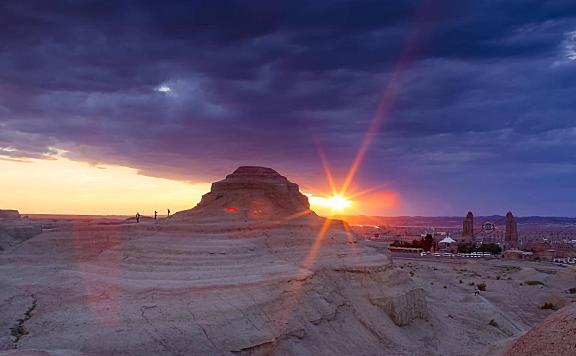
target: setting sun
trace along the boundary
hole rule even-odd
[[[351,205],[351,202],[345,198],[341,196],[334,196],[328,199],[327,198],[328,204],[333,210],[337,211],[341,211],[345,209]]]
[[[341,212],[348,208],[352,205],[352,201],[351,201],[344,197],[340,195],[336,195],[329,197],[322,197],[314,196],[311,194],[307,194],[311,205],[316,208],[318,207],[330,209],[330,213]]]

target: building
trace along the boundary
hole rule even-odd
[[[424,251],[422,248],[404,247],[389,246],[388,248],[390,252],[401,253],[416,253],[414,254],[420,253]]]
[[[453,239],[449,236],[446,236],[446,237],[438,242],[438,247],[442,250],[450,250],[454,252],[457,252],[457,241]]]
[[[462,238],[462,242],[472,242],[474,237],[474,219],[473,212],[469,211],[463,223]]]
[[[508,250],[503,253],[503,257],[507,259],[526,260],[533,260],[534,258],[534,253],[515,249],[512,249]]]
[[[473,212],[469,211],[463,223],[463,229],[462,236],[468,236],[473,237],[474,235],[474,219]]]
[[[510,210],[506,215],[506,220],[505,241],[505,250],[514,249],[519,249],[518,242],[518,233],[517,224]]]

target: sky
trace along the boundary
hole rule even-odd
[[[18,208],[26,212],[131,213],[140,208],[192,207],[210,185],[241,165],[268,165],[300,185],[304,193],[319,195],[329,190],[322,158],[327,162],[339,187],[354,166],[349,193],[370,190],[354,204],[360,213],[376,215],[464,215],[470,209],[477,215],[502,214],[510,210],[517,215],[576,216],[576,2],[570,0],[387,1],[383,0],[253,1],[52,0],[1,1],[0,7],[0,208]]]

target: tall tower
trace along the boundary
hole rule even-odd
[[[505,249],[518,249],[518,237],[517,224],[511,212],[506,213],[506,219],[505,242]]]
[[[473,212],[469,211],[463,223],[463,229],[462,236],[464,237],[468,237],[473,238],[474,236],[474,219]]]

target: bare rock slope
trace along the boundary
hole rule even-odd
[[[91,355],[140,355],[144,354],[201,355],[260,355],[272,353],[282,355],[334,355],[362,351],[365,355],[392,354],[423,354],[411,342],[409,327],[424,329],[428,313],[425,297],[403,271],[394,270],[389,256],[357,242],[343,223],[326,221],[310,211],[307,198],[298,191],[298,186],[270,169],[259,167],[241,167],[224,180],[215,183],[196,208],[178,214],[163,223],[126,223],[115,225],[84,223],[63,226],[26,241],[0,257],[0,350],[65,350],[45,352],[79,352]]]
[[[16,210],[6,210],[0,209],[0,220],[18,220],[20,219],[20,215],[18,211]]]
[[[196,207],[161,222],[109,224],[81,223],[63,225],[25,241],[0,255],[0,350],[34,350],[43,354],[132,355],[337,355],[349,354],[372,355],[446,355],[479,354],[491,340],[510,336],[484,323],[475,327],[483,334],[463,332],[471,322],[469,309],[454,306],[472,304],[465,298],[453,298],[447,289],[435,287],[436,293],[445,293],[429,302],[430,281],[416,284],[408,268],[395,267],[387,254],[356,240],[343,223],[320,218],[309,209],[307,198],[298,191],[298,187],[271,169],[260,167],[241,167],[222,181],[214,183],[211,190]],[[447,322],[453,330],[462,330],[456,343],[452,332],[446,332]],[[483,317],[493,313],[493,308],[485,308],[476,312]]]
[[[224,216],[226,221],[252,221],[256,220],[265,221],[293,216],[310,215],[314,214],[310,209],[307,197],[300,192],[297,184],[291,182],[271,168],[250,166],[241,166],[223,180],[213,183],[210,192],[204,195],[195,208],[175,214],[172,219],[179,220],[191,220],[198,222],[200,218],[211,219],[221,223],[220,219]]]
[[[31,222],[27,219],[22,219],[19,212],[16,210],[0,210],[0,251],[4,251],[17,244],[38,234],[42,231],[40,224]]]
[[[576,303],[572,303],[548,317],[514,342],[508,350],[503,354],[506,356],[527,356],[546,355],[569,356],[576,355]]]

